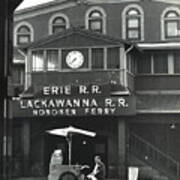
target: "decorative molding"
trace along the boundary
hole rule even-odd
[[[34,40],[34,29],[32,25],[28,22],[27,21],[23,21],[19,23],[14,27],[14,34],[13,32],[14,36],[13,39],[14,37],[14,46],[17,46],[17,30],[22,26],[27,26],[30,30],[30,41],[33,42]]]
[[[57,17],[61,17],[65,19],[66,24],[66,28],[67,30],[70,26],[70,24],[68,16],[63,13],[55,13],[57,14],[53,14],[50,18],[48,24],[48,29],[49,35],[53,34],[53,30],[52,25],[53,20]]]
[[[40,7],[37,9],[34,8],[34,11],[32,8],[31,11],[27,11],[17,12],[14,14],[14,22],[20,21],[26,19],[34,17],[41,15],[47,14],[50,13],[61,10],[68,8],[73,7],[77,5],[75,2],[70,2],[66,4],[63,4],[62,6],[62,4],[51,7],[45,7],[47,8],[42,7],[42,8]]]
[[[89,25],[89,15],[92,11],[96,10],[101,12],[103,16],[103,34],[106,34],[106,27],[107,21],[106,23],[107,17],[105,10],[101,7],[97,6],[94,6],[90,8],[86,11],[85,18],[85,28],[88,29]]]
[[[144,38],[144,11],[142,7],[137,4],[130,4],[128,5],[123,9],[122,14],[122,38],[125,39],[126,39],[126,14],[129,9],[133,8],[137,9],[140,13],[141,15],[140,19],[141,33],[141,37],[140,37],[143,42]]]

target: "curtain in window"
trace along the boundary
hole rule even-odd
[[[120,61],[119,63],[120,59],[119,52],[119,48],[108,48],[107,55],[107,68],[110,69],[119,69],[120,65]]]
[[[37,51],[33,51],[32,54],[32,71],[43,71],[44,69],[44,64],[43,55],[43,51],[41,50]]]
[[[58,70],[58,50],[48,50],[47,53],[47,70],[50,71]]]
[[[92,69],[103,69],[104,64],[103,59],[104,61],[103,53],[103,49],[101,48],[95,48],[97,49],[92,49]]]
[[[155,53],[154,56],[154,73],[168,73],[168,60],[167,62],[168,58],[168,54],[166,53]]]

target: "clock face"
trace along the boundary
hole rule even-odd
[[[84,62],[84,58],[83,54],[79,51],[72,51],[68,53],[66,57],[66,62],[69,67],[73,69],[77,69],[81,67],[82,66]]]

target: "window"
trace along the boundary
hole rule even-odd
[[[86,29],[92,30],[92,31],[100,33],[105,33],[106,31],[106,15],[103,9],[99,7],[94,7],[90,9],[89,9],[86,14]]]
[[[122,25],[123,31],[122,29],[123,34],[122,34],[124,39],[135,40],[144,40],[144,14],[142,8],[136,5],[130,5],[125,8],[122,14]]]
[[[163,11],[163,12],[161,16],[161,39],[163,40],[168,39],[179,38],[180,36],[180,9],[176,7],[169,7],[167,8]]]
[[[103,28],[102,25],[103,21],[102,18],[102,14],[98,11],[94,11],[90,13],[89,20],[89,29],[94,31],[97,32],[102,33],[103,30],[101,29]]]
[[[58,50],[48,50],[47,53],[47,70],[50,71],[54,71],[58,70]]]
[[[49,34],[52,34],[64,31],[65,30],[68,28],[69,28],[70,24],[69,26],[69,20],[68,18],[65,14],[59,13],[54,15],[50,18],[49,23]]]
[[[154,73],[168,73],[168,54],[166,53],[155,53],[154,56]]]
[[[53,20],[52,27],[53,34],[59,32],[64,31],[66,28],[66,22],[64,18],[62,17],[57,17]]]
[[[120,59],[119,54],[119,48],[108,48],[107,53],[107,68],[110,69],[119,69],[120,66],[119,57]]]
[[[44,69],[44,65],[43,54],[43,50],[38,50],[40,51],[33,51],[32,54],[32,71],[43,71]]]
[[[17,24],[14,29],[14,44],[15,46],[20,45],[22,45],[32,42],[34,38],[34,34],[33,27],[27,22],[22,22],[18,24]]]
[[[165,23],[165,37],[167,38],[180,37],[180,15],[176,12],[174,11],[170,11],[166,13],[164,21]]]
[[[103,63],[104,58],[103,53],[104,53],[103,48],[97,48],[95,49],[96,48],[92,49],[92,69],[103,69],[104,65],[104,61]]]

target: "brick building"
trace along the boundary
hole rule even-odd
[[[55,128],[59,128],[71,125],[97,132],[96,138],[80,137],[73,137],[72,164],[92,164],[94,154],[101,154],[106,165],[108,179],[127,179],[127,169],[132,166],[139,167],[139,179],[175,180],[179,179],[180,145],[179,141],[180,85],[180,51],[180,3],[168,0],[76,0],[69,1],[65,0],[57,0],[41,5],[16,11],[14,15],[14,45],[13,78],[15,93],[12,104],[13,108],[13,178],[28,177],[35,177],[45,179],[48,173],[50,155],[54,149],[60,147],[64,153],[64,163],[67,163],[67,145],[64,138],[48,135],[46,131]]]

